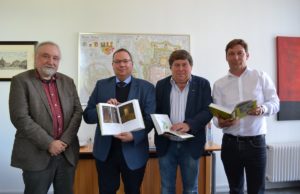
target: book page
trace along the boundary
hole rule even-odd
[[[103,105],[102,108],[103,119],[103,123],[120,123],[118,115],[117,108],[115,107],[107,106]]]
[[[136,119],[133,103],[131,102],[129,103],[123,104],[119,106],[118,107],[121,120],[121,124],[122,122],[123,124],[132,120]]]
[[[188,133],[178,132],[180,131],[175,131],[169,130],[171,131],[165,132],[165,133],[173,135],[179,137],[183,139],[191,138],[194,137],[194,136]]]
[[[248,112],[256,107],[256,100],[246,100],[248,101],[244,101],[236,105],[235,112],[235,117],[238,118],[242,118],[248,115]]]
[[[209,104],[209,106],[210,112],[214,115],[212,116],[220,117],[224,119],[228,119],[233,118],[232,111],[233,113],[233,110],[229,110],[229,109],[220,105],[219,105],[213,103]]]
[[[256,100],[246,100],[248,101],[243,101],[238,103],[234,108],[234,110],[229,110],[228,108],[212,103],[209,106],[210,112],[215,116],[220,117],[224,119],[239,118],[239,119],[244,117],[248,115],[247,112],[256,107]]]
[[[97,104],[97,110],[100,127],[101,133],[103,135],[114,135],[118,134],[122,132],[122,129],[119,117],[118,118],[117,108],[116,106],[111,104],[105,103],[101,103]]]
[[[172,124],[168,115],[164,114],[151,114],[151,117],[155,126],[155,128],[159,136],[160,135],[164,134],[169,135],[179,137],[183,139],[194,137],[193,135],[186,133],[184,133],[176,131],[171,130]]]
[[[160,135],[166,132],[169,132],[172,125],[170,120],[168,116],[169,115],[161,114],[151,114],[151,117],[154,123],[155,127],[155,128],[157,131],[158,135]]]
[[[142,115],[139,104],[138,100],[134,99],[118,105],[118,109],[122,126],[122,131],[125,132],[135,131],[137,130],[144,129],[145,127]]]
[[[102,136],[103,135],[115,135],[119,134],[123,132],[127,132],[144,129],[145,127],[143,119],[138,100],[134,99],[118,105],[118,106],[106,103],[101,103],[97,104],[97,110],[99,121]]]

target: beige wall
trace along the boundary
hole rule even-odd
[[[143,33],[180,34],[191,34],[191,50],[195,63],[193,73],[208,78],[212,85],[215,80],[227,73],[227,65],[225,60],[224,49],[226,43],[233,38],[244,38],[250,45],[250,56],[249,65],[254,68],[266,71],[276,83],[276,70],[275,37],[279,35],[292,36],[300,36],[300,0],[294,0],[206,0],[150,0],[112,0],[108,1],[102,0],[28,0],[24,1],[14,0],[0,0],[0,41],[20,41],[31,40],[40,41],[51,40],[57,42],[61,47],[63,58],[61,66],[59,70],[77,80],[78,48],[78,32]],[[8,101],[9,82],[0,82],[0,89],[1,93],[0,100],[0,116],[1,120],[0,133],[0,153],[1,157],[0,168],[0,192],[9,191],[21,192],[23,185],[20,171],[9,166],[13,138],[15,129],[9,121],[7,100]],[[270,117],[268,121],[269,131],[266,141],[300,141],[299,131],[300,121],[278,122],[275,117]],[[227,182],[222,165],[217,154],[217,190],[227,189]],[[218,129],[214,129],[214,139],[220,143],[221,139],[221,133]]]

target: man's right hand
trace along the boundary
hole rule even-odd
[[[120,104],[117,99],[113,98],[110,99],[106,102],[109,104],[117,105]]]
[[[48,150],[51,155],[52,156],[56,156],[65,151],[65,150],[67,146],[67,144],[60,140],[56,140],[52,141],[49,145]]]

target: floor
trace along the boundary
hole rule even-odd
[[[264,193],[267,194],[300,194],[300,187],[295,187],[297,188],[290,188],[274,189],[268,190]]]
[[[265,194],[300,194],[300,187],[297,187],[293,188],[286,188],[276,189],[272,189],[266,190]],[[219,193],[215,193],[218,194],[229,194],[226,192],[217,192]],[[246,192],[244,193],[246,194]]]

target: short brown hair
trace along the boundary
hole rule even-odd
[[[234,39],[230,41],[226,46],[225,51],[227,55],[228,50],[231,48],[232,48],[237,45],[241,45],[245,50],[246,53],[248,53],[248,46],[246,42],[242,39]]]
[[[113,60],[115,56],[115,55],[120,52],[125,52],[129,55],[130,59],[131,60],[132,60],[132,56],[130,52],[126,49],[125,48],[121,48],[117,50],[113,53]]]
[[[193,60],[189,52],[185,50],[176,50],[172,52],[169,58],[169,63],[170,69],[172,65],[175,60],[188,60],[190,65],[193,66]]]

